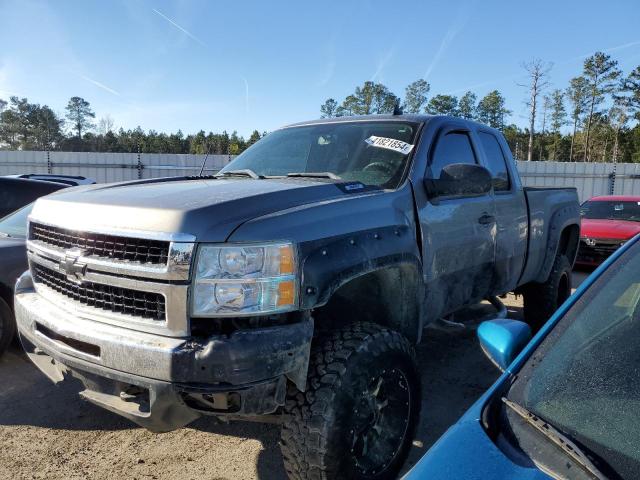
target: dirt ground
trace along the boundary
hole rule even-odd
[[[241,422],[226,424],[207,418],[198,420],[187,428],[164,434],[152,434],[117,416],[83,401],[68,387],[55,387],[27,361],[15,346],[0,361],[0,478],[25,479],[179,479],[286,479],[278,445],[279,433],[276,425]],[[418,359],[422,372],[423,391],[422,416],[405,470],[411,467],[427,450],[496,379],[500,373],[483,355],[478,345],[473,328],[474,320],[492,311],[491,307],[483,304],[469,309],[453,319],[467,324],[465,328],[439,325],[428,329],[423,342],[418,348]],[[506,301],[510,318],[521,318],[521,300],[510,295]],[[579,271],[574,277],[574,287],[587,276]]]

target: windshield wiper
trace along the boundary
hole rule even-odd
[[[341,177],[331,172],[292,172],[285,175],[288,177],[295,177],[318,178],[326,178],[336,180],[341,180]]]
[[[549,423],[524,407],[502,396],[502,402],[506,405],[551,441],[568,456],[598,480],[607,480],[607,478],[591,461],[583,450],[579,447],[569,438],[554,427]]]
[[[226,176],[242,176],[249,177],[253,179],[264,179],[265,177],[261,175],[257,174],[257,173],[250,169],[239,169],[237,170],[230,170],[222,172],[217,174],[216,177],[221,176],[219,177]]]
[[[0,237],[9,238],[11,238],[11,235],[7,233],[3,232],[0,232]]]

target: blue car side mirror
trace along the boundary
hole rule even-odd
[[[478,328],[477,333],[481,347],[486,356],[499,368],[504,371],[528,343],[531,338],[531,328],[525,323],[520,321],[508,319],[496,319],[482,322]]]

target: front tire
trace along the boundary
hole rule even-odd
[[[545,323],[570,295],[572,286],[571,281],[571,275],[572,273],[571,264],[565,255],[560,254],[556,256],[550,275],[545,283],[531,283],[526,286],[523,292],[524,302],[524,317],[527,323],[536,331]]]
[[[393,330],[372,323],[355,323],[346,327],[327,333],[316,340],[312,348],[306,392],[302,393],[292,387],[287,399],[281,441],[284,463],[290,479],[380,479],[395,478],[406,457],[416,427],[420,405],[420,385],[413,348],[407,339]]]
[[[16,328],[15,318],[11,309],[7,303],[0,297],[0,355],[1,357],[15,336]]]

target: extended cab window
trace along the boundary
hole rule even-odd
[[[443,168],[448,165],[460,163],[473,164],[477,163],[469,137],[466,132],[450,132],[439,138],[434,151],[431,162],[431,166],[432,178],[439,179]]]
[[[489,133],[483,132],[479,132],[479,136],[488,162],[487,166],[493,177],[493,185],[495,191],[505,191],[510,189],[510,182],[505,158],[502,150],[495,136]]]

